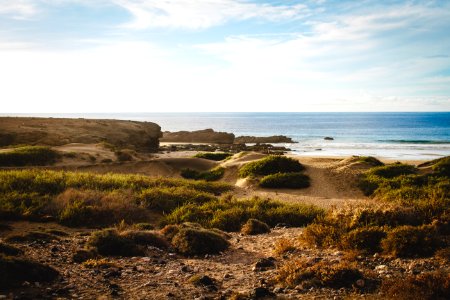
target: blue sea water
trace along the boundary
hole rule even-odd
[[[160,125],[163,131],[197,130],[211,128],[217,131],[233,132],[236,136],[243,135],[261,136],[276,135],[286,135],[299,143],[285,145],[292,149],[294,154],[313,156],[331,156],[370,155],[387,158],[398,159],[432,159],[444,156],[450,155],[450,112],[409,113],[387,112],[381,113],[131,113],[109,114],[40,114],[40,116],[100,118],[111,118],[154,122]],[[334,141],[324,141],[325,136],[334,137]]]

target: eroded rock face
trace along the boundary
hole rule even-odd
[[[233,144],[235,138],[234,134],[230,133],[222,132],[217,132],[212,129],[204,129],[206,130],[190,131],[192,132],[187,131],[169,132],[168,131],[163,133],[163,137],[159,140],[162,142],[169,142],[192,143],[201,143],[224,144]]]
[[[236,138],[235,138],[234,142],[237,143],[296,143],[291,138],[281,135],[277,135],[275,136],[262,137],[248,136],[240,136]]]
[[[72,143],[95,143],[106,142],[121,147],[134,148],[145,151],[157,151],[159,144],[159,139],[162,135],[160,126],[154,123],[119,120],[87,119],[51,118],[7,117],[0,117],[0,146],[23,144],[57,146]]]

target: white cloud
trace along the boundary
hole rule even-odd
[[[37,7],[33,3],[32,1],[26,0],[0,0],[0,15],[6,15],[12,18],[17,19],[26,19],[31,17],[35,15],[38,11]]]
[[[202,29],[220,25],[228,21],[233,20],[264,19],[265,20],[274,21],[297,18],[304,14],[307,10],[306,6],[301,4],[291,5],[273,5],[242,0],[168,0],[164,1],[144,0],[112,0],[117,4],[129,11],[135,17],[132,21],[124,25],[124,27],[135,29],[142,29],[154,27],[186,28],[189,29]]]

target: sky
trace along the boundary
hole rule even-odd
[[[263,1],[243,0],[0,0],[0,113],[179,112],[232,112],[237,111],[264,112],[379,111],[450,111],[450,1],[342,0]]]

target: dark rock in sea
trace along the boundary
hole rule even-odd
[[[334,138],[332,137],[325,137],[324,140],[334,140]]]
[[[161,142],[200,143],[225,144],[233,144],[235,136],[231,133],[223,132],[217,132],[212,129],[203,129],[205,130],[191,131],[192,132],[187,131],[169,132],[167,131],[163,133],[163,137],[159,141]]]

